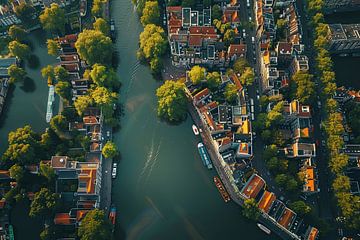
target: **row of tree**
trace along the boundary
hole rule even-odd
[[[322,85],[323,94],[326,100],[325,102],[327,118],[324,125],[327,136],[327,145],[329,156],[329,167],[333,174],[336,176],[333,182],[333,188],[340,209],[346,220],[346,225],[357,230],[360,226],[360,197],[350,193],[350,181],[344,172],[348,164],[348,156],[338,152],[344,146],[343,135],[344,131],[342,114],[337,111],[338,107],[338,103],[332,97],[336,90],[335,74],[333,70],[333,63],[329,51],[327,50],[329,42],[329,26],[325,23],[323,14],[324,0],[312,0],[308,1],[307,10],[312,17],[311,26],[315,29],[314,44],[317,56],[316,57],[316,70]]]

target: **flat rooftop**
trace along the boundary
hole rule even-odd
[[[329,26],[331,34],[331,38],[333,41],[342,40],[359,40],[360,42],[360,24],[330,24]]]

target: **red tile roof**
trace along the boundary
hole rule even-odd
[[[202,46],[202,36],[197,35],[195,36],[191,35],[189,36],[189,40],[188,42],[189,46]]]
[[[256,174],[253,174],[242,190],[242,194],[248,198],[255,198],[264,187],[265,186],[265,182],[261,177]]]
[[[283,214],[278,222],[281,225],[287,229],[289,229],[293,220],[296,216],[296,215],[291,209],[287,208],[286,207],[283,213]]]
[[[54,222],[57,225],[70,225],[75,223],[75,219],[72,219],[69,215],[68,213],[58,213],[55,215]]]
[[[265,191],[258,205],[260,209],[261,209],[265,212],[268,213],[273,203],[276,199],[276,198],[275,194],[271,192]]]
[[[279,54],[291,54],[292,50],[292,44],[287,42],[279,42],[277,46],[277,50]]]
[[[246,44],[230,44],[230,46],[228,48],[228,56],[231,57],[235,55],[238,56],[244,55],[246,54],[246,50],[247,50]]]
[[[182,7],[180,6],[168,6],[167,9],[168,12],[176,12],[174,11],[181,12],[182,11]]]
[[[317,229],[313,227],[312,227],[309,235],[307,239],[308,240],[315,240],[317,237],[319,232],[318,229]]]

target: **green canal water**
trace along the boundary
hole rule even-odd
[[[114,136],[121,153],[117,179],[113,184],[113,200],[118,209],[115,239],[175,240],[196,239],[233,239],[256,240],[279,239],[275,236],[267,236],[257,228],[255,223],[241,216],[241,209],[233,203],[225,204],[213,183],[212,177],[217,173],[208,170],[203,166],[196,147],[200,139],[194,136],[191,129],[191,119],[177,126],[171,126],[158,120],[156,116],[156,103],[155,90],[161,83],[153,79],[147,66],[140,65],[136,58],[136,51],[138,47],[138,36],[142,29],[130,0],[113,0],[112,5],[112,15],[115,21],[118,34],[116,46],[120,59],[118,73],[122,81],[121,100],[124,110],[124,116],[121,121],[121,129]],[[30,124],[37,131],[42,131],[47,127],[45,117],[48,88],[40,73],[41,67],[57,62],[53,57],[48,57],[43,34],[35,31],[30,37],[34,48],[34,53],[39,57],[40,65],[37,69],[26,69],[31,80],[24,86],[18,83],[8,97],[8,102],[0,121],[0,154],[7,148],[7,136],[9,132],[26,124]],[[13,211],[12,217],[15,229],[16,240],[37,240],[42,227],[38,222],[26,217],[27,207],[22,205]]]
[[[208,170],[204,167],[198,154],[196,145],[201,140],[194,136],[191,129],[192,122],[190,118],[179,126],[171,126],[158,120],[156,116],[156,103],[155,90],[161,83],[153,79],[147,67],[139,64],[136,58],[136,51],[138,47],[138,36],[142,29],[130,0],[114,0],[112,4],[112,10],[118,34],[116,47],[119,52],[120,62],[118,72],[123,84],[121,92],[121,100],[124,105],[124,116],[121,121],[121,129],[114,138],[121,152],[121,161],[118,167],[118,176],[113,185],[113,200],[117,207],[118,211],[115,239],[218,239],[277,239],[276,236],[269,237],[259,230],[254,222],[247,220],[241,216],[241,209],[233,203],[225,204],[222,199],[213,182],[212,177],[217,173]]]

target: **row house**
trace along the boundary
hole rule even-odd
[[[7,27],[16,24],[20,24],[21,22],[21,20],[17,17],[11,4],[7,4],[9,5],[0,5],[0,27]]]
[[[303,219],[299,218],[295,212],[289,208],[281,201],[277,199],[275,194],[266,190],[266,181],[257,174],[253,174],[247,181],[241,190],[241,194],[244,199],[254,199],[257,203],[257,205],[261,213],[265,215],[267,219],[271,220],[276,226],[284,231],[290,235],[295,239],[315,240],[318,235],[318,230],[315,228],[308,225],[304,224]]]
[[[224,9],[223,14],[221,20],[222,23],[224,24],[229,23],[233,29],[240,25],[239,7],[237,6],[229,6]]]
[[[299,175],[303,176],[304,183],[303,187],[302,192],[308,195],[309,195],[320,192],[320,188],[318,186],[318,178],[316,166],[311,158],[306,158],[302,163],[302,167],[300,168]]]
[[[295,45],[301,44],[302,40],[302,29],[300,20],[295,3],[291,3],[286,9],[284,13],[286,17],[288,25],[287,32],[288,41]]]
[[[255,17],[256,29],[256,33],[260,40],[260,42],[266,42],[275,39],[276,33],[274,18],[273,13],[273,8],[266,5],[264,1],[262,0],[257,0],[255,4]]]

